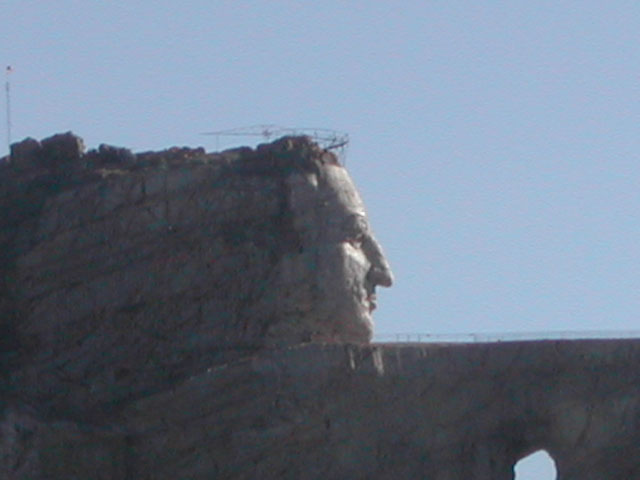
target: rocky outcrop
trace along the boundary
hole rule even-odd
[[[308,345],[267,352],[213,368],[180,382],[170,389],[133,401],[106,425],[68,422],[38,423],[29,415],[10,412],[3,417],[0,451],[6,478],[189,479],[227,478],[232,479],[367,479],[430,478],[493,480],[513,479],[513,464],[526,455],[543,447],[555,458],[559,480],[626,480],[640,476],[637,451],[640,438],[640,378],[635,365],[640,359],[640,341],[549,341],[541,342],[465,345],[354,346]]]
[[[0,225],[0,247],[4,274],[2,287],[3,351],[11,394],[29,401],[56,418],[89,418],[99,411],[104,415],[134,398],[161,390],[195,373],[270,346],[294,344],[318,338],[328,341],[368,342],[371,333],[366,324],[359,330],[356,313],[346,309],[353,296],[353,282],[342,292],[330,290],[344,282],[344,261],[329,249],[343,248],[342,225],[333,232],[324,223],[343,219],[331,170],[343,170],[333,155],[319,148],[305,137],[285,138],[254,150],[246,148],[207,155],[203,149],[178,148],[134,155],[126,149],[104,146],[85,154],[81,139],[68,132],[39,142],[29,139],[12,147],[11,159],[0,170],[1,210],[6,213]]]
[[[561,480],[627,479],[640,477],[637,449],[640,438],[640,380],[636,365],[640,358],[640,341],[559,341],[465,345],[370,345],[376,286],[390,286],[393,275],[369,227],[361,199],[337,158],[304,137],[287,137],[270,144],[215,153],[185,147],[138,154],[108,145],[86,152],[81,140],[69,132],[40,141],[29,139],[12,146],[10,158],[0,162],[0,421],[0,479],[338,479],[349,478],[512,479],[516,460],[540,448],[554,456]]]

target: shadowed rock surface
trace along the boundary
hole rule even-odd
[[[296,344],[318,338],[328,341],[368,342],[372,331],[367,310],[360,319],[353,303],[357,266],[346,264],[342,254],[352,229],[355,235],[368,236],[368,226],[348,225],[351,215],[338,200],[343,186],[335,172],[345,172],[332,154],[321,150],[305,137],[287,138],[254,150],[248,148],[207,155],[202,149],[173,148],[166,151],[134,155],[125,149],[105,146],[84,154],[81,140],[71,134],[60,134],[40,142],[30,139],[14,146],[11,161],[0,171],[1,209],[7,213],[0,224],[3,274],[3,357],[11,366],[11,394],[34,401],[49,415],[79,418],[108,413],[122,402],[162,389],[187,376],[269,346]],[[392,282],[381,251],[361,276],[364,290]],[[345,267],[351,271],[350,282],[345,283]],[[371,235],[369,243],[380,251]],[[376,272],[389,278],[373,278]]]
[[[270,144],[212,154],[200,149],[179,148],[139,154],[106,145],[86,153],[81,139],[69,133],[39,141],[28,139],[12,146],[11,161],[0,164],[0,288],[0,479],[371,479],[512,479],[515,462],[542,447],[555,458],[559,480],[639,479],[640,411],[640,340],[519,342],[467,345],[370,345],[376,286],[391,286],[393,276],[368,224],[361,199],[337,159],[304,137],[287,137]]]

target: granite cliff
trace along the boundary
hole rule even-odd
[[[559,341],[464,345],[370,345],[376,286],[391,286],[393,275],[368,223],[362,201],[338,159],[305,137],[286,137],[270,144],[215,153],[187,148],[141,153],[104,145],[87,153],[80,138],[68,133],[39,141],[28,139],[12,146],[11,157],[0,163],[0,368],[0,478],[15,479],[321,479],[350,478],[513,479],[513,464],[534,450],[547,449],[557,462],[559,480],[640,478],[637,453],[640,437],[640,341]]]
[[[344,208],[342,180],[334,172],[344,172],[331,153],[323,151],[305,137],[287,138],[254,150],[246,148],[208,155],[201,149],[170,149],[163,152],[132,154],[129,150],[107,146],[85,153],[80,138],[64,133],[39,142],[29,139],[14,146],[10,160],[0,171],[2,222],[0,226],[3,275],[2,313],[5,362],[10,362],[12,394],[29,397],[53,415],[93,416],[93,409],[113,409],[117,403],[163,388],[197,372],[269,346],[295,344],[312,340],[368,342],[371,334],[369,311],[358,312],[353,300],[358,265],[345,264],[338,248],[349,235],[367,237],[367,225],[351,224],[354,199]],[[367,303],[377,283],[390,284],[388,268],[380,253],[380,280],[373,276],[375,268],[366,267],[369,277],[359,303]],[[343,285],[344,268],[351,268],[350,285]]]

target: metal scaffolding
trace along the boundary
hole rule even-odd
[[[211,135],[216,137],[216,146],[219,150],[219,139],[225,137],[260,137],[266,141],[285,136],[307,136],[325,150],[333,151],[338,157],[343,165],[345,163],[346,149],[349,142],[349,137],[347,133],[324,128],[300,127],[284,127],[271,124],[263,124],[202,133],[204,135]]]

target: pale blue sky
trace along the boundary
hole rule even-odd
[[[640,4],[635,1],[560,1],[516,2],[408,1],[401,4],[380,1],[270,2],[206,1],[16,1],[3,1],[0,14],[4,20],[0,38],[2,62],[12,65],[13,138],[40,137],[71,129],[83,137],[90,148],[104,142],[137,149],[157,149],[177,144],[216,148],[215,140],[199,132],[268,123],[292,127],[318,126],[349,132],[351,141],[346,162],[366,201],[375,231],[385,248],[398,280],[391,290],[381,290],[376,318],[379,332],[472,332],[605,329],[636,330],[640,304],[640,169],[638,162],[640,147]],[[222,147],[240,140],[222,139]]]
[[[103,142],[144,150],[178,145],[216,147],[215,139],[198,133],[264,123],[293,127],[318,126],[350,133],[347,165],[365,198],[374,228],[389,257],[398,282],[391,290],[381,289],[376,317],[379,332],[484,332],[558,330],[636,330],[640,311],[640,129],[640,4],[636,1],[407,1],[403,2],[361,1],[134,1],[8,0],[1,3],[0,61],[12,67],[13,138],[40,137],[72,129],[92,148]],[[222,146],[233,146],[239,139],[221,139]]]

